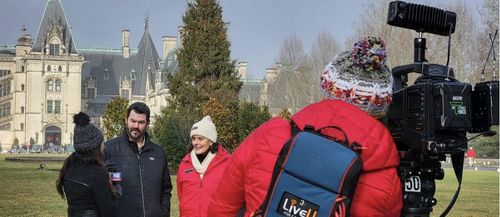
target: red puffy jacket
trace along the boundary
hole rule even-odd
[[[211,201],[212,194],[215,192],[216,188],[220,181],[227,164],[231,156],[219,145],[219,147],[216,155],[209,165],[204,174],[203,179],[201,179],[199,174],[197,173],[192,164],[191,157],[189,153],[183,158],[179,166],[177,176],[177,191],[179,199],[179,206],[180,216],[185,217],[197,217],[206,216],[208,206]]]
[[[399,216],[402,205],[401,183],[397,173],[397,168],[399,161],[396,147],[388,130],[378,121],[365,112],[352,105],[336,100],[326,100],[309,105],[290,118],[296,123],[299,129],[303,129],[305,125],[312,125],[317,129],[332,125],[340,127],[347,135],[350,142],[355,141],[359,143],[365,148],[362,152],[361,157],[363,161],[363,170],[356,189],[350,212],[351,216]],[[280,118],[274,118],[261,125],[244,140],[233,154],[211,203],[208,217],[234,217],[239,210],[245,205],[246,217],[259,208],[265,198],[270,182],[274,165],[280,150],[291,135],[291,128],[289,122]],[[339,138],[338,131],[329,130],[322,133]]]

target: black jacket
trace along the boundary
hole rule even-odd
[[[68,204],[68,217],[110,217],[115,216],[114,204],[109,186],[109,175],[102,167],[92,164],[92,165],[80,163],[76,163],[68,167],[68,169],[63,180],[63,187]]]
[[[172,186],[166,156],[163,148],[156,144],[150,141],[149,137],[146,133],[145,143],[141,150],[138,150],[136,143],[130,142],[127,135],[123,135],[106,142],[105,145],[105,161],[110,162],[116,166],[117,171],[122,173],[122,180],[120,184],[122,188],[122,195],[119,202],[117,211],[119,217],[134,217],[138,216],[145,217],[170,217],[170,202]]]

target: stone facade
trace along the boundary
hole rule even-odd
[[[121,36],[122,44],[121,48],[90,48],[76,47],[60,0],[48,0],[35,40],[24,29],[15,46],[0,46],[0,146],[3,152],[9,150],[12,144],[17,142],[21,145],[28,145],[31,139],[35,144],[50,145],[48,144],[61,145],[72,144],[73,115],[81,111],[87,112],[94,124],[103,129],[103,115],[107,104],[117,96],[129,99],[130,103],[138,101],[144,102],[150,107],[153,121],[167,103],[166,99],[170,96],[166,79],[169,74],[175,73],[178,66],[175,53],[178,44],[176,36],[165,36],[161,37],[162,47],[162,56],[160,57],[149,34],[148,21],[146,17],[143,35],[137,48],[131,48],[129,44],[130,30],[123,30]],[[247,79],[247,62],[240,62],[235,65],[243,84],[239,99],[265,105],[268,98],[262,96],[262,87],[267,85],[266,81]]]

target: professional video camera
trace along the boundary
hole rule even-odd
[[[393,68],[394,87],[393,102],[389,108],[387,125],[396,143],[400,156],[399,174],[403,185],[403,199],[404,207],[401,216],[428,216],[437,202],[434,196],[436,179],[440,180],[444,178],[444,173],[440,162],[446,160],[446,154],[451,155],[453,165],[459,183],[457,192],[442,216],[446,215],[452,207],[460,191],[464,157],[468,141],[466,133],[481,133],[480,135],[491,135],[490,126],[497,125],[499,121],[498,110],[499,84],[498,80],[478,83],[472,88],[471,84],[458,81],[454,76],[454,70],[447,65],[429,64],[425,58],[426,39],[421,36],[425,32],[451,37],[455,30],[456,14],[450,11],[446,11],[432,7],[398,1],[394,1],[389,4],[387,24],[391,25],[416,30],[419,36],[414,39],[414,63]],[[408,86],[408,74],[413,72],[421,74],[412,85]]]

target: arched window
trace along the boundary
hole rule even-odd
[[[108,68],[105,68],[104,71],[104,75],[103,76],[104,80],[109,80],[109,72]]]
[[[49,45],[49,55],[60,55],[60,40],[56,37],[54,37],[50,40]]]
[[[136,78],[136,72],[134,68],[131,70],[130,77],[130,79],[133,80],[137,79]]]
[[[49,64],[47,67],[47,71],[51,71],[51,66]]]
[[[47,91],[53,91],[53,81],[52,80],[48,80],[47,85]]]
[[[61,72],[62,72],[62,66],[58,66],[58,71]]]
[[[61,80],[60,79],[56,79],[55,82],[55,90],[57,91],[61,91]]]

